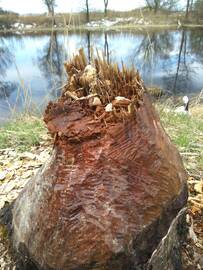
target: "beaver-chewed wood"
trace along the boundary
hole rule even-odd
[[[38,269],[89,270],[120,270],[143,269],[151,257],[150,265],[157,261],[151,255],[157,248],[160,241],[167,233],[171,223],[181,209],[185,206],[187,198],[186,175],[179,153],[166,134],[154,109],[147,95],[142,81],[137,71],[109,64],[99,57],[93,61],[92,65],[88,65],[84,54],[82,50],[76,57],[65,66],[69,77],[67,85],[64,89],[61,97],[55,102],[50,103],[46,110],[44,118],[48,128],[54,139],[54,146],[52,156],[34,178],[30,180],[16,201],[13,208],[12,237],[14,248],[23,257],[35,264]]]

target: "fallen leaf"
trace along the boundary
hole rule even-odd
[[[22,178],[25,179],[31,177],[33,175],[33,171],[32,170],[28,170],[30,171],[27,171],[22,174]]]
[[[36,159],[36,155],[29,152],[26,152],[22,153],[20,156],[19,155],[20,159],[35,160]]]
[[[0,181],[4,180],[6,176],[6,171],[2,171],[1,173],[0,171]]]
[[[194,185],[194,190],[198,193],[203,193],[203,181],[200,181]]]

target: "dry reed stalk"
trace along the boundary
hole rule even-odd
[[[79,54],[75,55],[71,61],[65,64],[65,68],[69,78],[67,85],[64,88],[62,99],[72,98],[72,101],[77,100],[90,95],[96,95],[102,103],[91,110],[94,112],[100,112],[100,115],[105,112],[105,107],[113,103],[112,108],[108,112],[114,114],[114,118],[118,118],[122,119],[133,115],[142,103],[143,95],[145,88],[138,72],[134,68],[128,69],[123,63],[121,68],[121,70],[117,64],[108,64],[103,55],[102,58],[97,52],[97,57],[92,60],[92,64],[89,65],[83,49],[80,49]],[[121,100],[129,99],[131,104],[127,104]],[[116,106],[114,106],[116,98],[120,97],[120,102],[117,99]],[[89,109],[89,103],[85,102],[85,107]]]

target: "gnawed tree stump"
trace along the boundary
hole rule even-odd
[[[175,225],[169,230],[171,224],[181,224],[178,212],[185,206],[187,198],[186,175],[180,156],[163,129],[156,113],[144,91],[144,87],[139,75],[134,69],[128,70],[123,66],[121,71],[117,66],[108,65],[103,59],[95,59],[93,66],[87,66],[85,55],[81,52],[65,67],[70,78],[59,101],[49,104],[45,113],[45,121],[50,132],[54,138],[54,150],[50,159],[24,189],[16,201],[13,209],[12,238],[15,250],[28,261],[33,261],[37,269],[90,270],[105,270],[162,269],[157,267],[157,258],[162,258],[161,239],[166,235],[171,238],[169,250],[163,257],[168,259],[172,254],[173,244],[175,240],[179,241],[179,231]]]

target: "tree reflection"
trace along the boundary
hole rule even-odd
[[[91,61],[91,40],[90,33],[88,30],[86,34],[87,38],[87,49],[88,63],[92,62]]]
[[[12,63],[13,61],[13,56],[11,52],[5,43],[5,42],[3,37],[0,37],[0,75],[1,77],[5,76],[6,71]]]
[[[16,89],[16,85],[13,83],[8,81],[4,81],[5,76],[8,69],[13,63],[14,59],[14,57],[10,50],[6,44],[4,38],[2,37],[0,37],[0,98],[5,98],[9,97],[12,92]]]
[[[105,32],[104,36],[105,35],[104,50],[104,55],[106,58],[108,65],[110,61],[109,47],[108,40],[108,36],[106,32]]]
[[[190,53],[190,48],[188,44],[188,34],[189,33],[184,30],[183,29],[181,33],[180,31],[180,35],[178,49],[177,59],[175,63],[175,67],[174,69],[169,71],[168,74],[168,78],[166,78],[166,81],[168,81],[170,91],[174,94],[181,91],[181,92],[185,92],[191,90],[192,86],[192,76],[193,78],[195,72],[193,68],[192,70],[191,63],[192,60],[189,51]]]
[[[10,82],[6,82],[0,81],[0,99],[4,98],[8,98],[12,92],[16,90],[16,85],[14,83]]]
[[[187,41],[184,29],[182,32],[179,51],[178,57],[177,66],[175,77],[175,78],[172,90],[173,93],[175,93],[177,85],[177,82],[179,75],[181,65],[181,61],[182,55],[183,53],[183,56],[184,66],[187,67],[186,62],[186,53]]]
[[[181,91],[185,92],[192,89],[192,77],[194,74],[194,69],[190,67],[192,59],[189,53],[190,49],[188,42],[189,35],[187,31],[183,30],[178,32],[169,32],[167,31],[159,33],[147,33],[143,38],[138,48],[135,53],[136,57],[138,55],[141,63],[141,67],[144,74],[147,74],[147,78],[149,78],[149,74],[150,72],[153,78],[155,71],[162,73],[166,74],[162,76],[162,84],[167,91],[174,94]],[[195,37],[199,40],[194,42],[194,49],[196,49],[200,56],[202,51],[199,46],[198,42],[202,41],[202,47],[203,45],[203,38]],[[202,60],[203,58],[203,52],[202,54]]]
[[[53,95],[57,96],[58,94],[59,93],[54,91],[59,88],[62,85],[64,72],[63,65],[64,59],[66,58],[65,54],[64,45],[59,42],[59,38],[56,32],[53,32],[49,38],[49,40],[42,50],[40,51],[39,52],[38,61],[39,67],[42,72],[48,83],[48,88],[52,89],[51,91]]]
[[[194,30],[196,31],[191,31],[190,34],[190,42],[191,52],[197,56],[199,60],[203,63],[203,30]]]
[[[77,45],[78,48],[84,48],[87,54],[87,57],[88,63],[91,63],[92,59],[94,53],[97,53],[96,49],[97,50],[99,50],[106,59],[106,60],[109,64],[110,58],[109,46],[108,41],[108,36],[107,32],[104,33],[104,42],[103,40],[103,38],[101,42],[101,38],[100,34],[96,33],[93,34],[89,31],[87,31],[84,37],[82,34],[80,43],[78,44]],[[101,45],[101,51],[98,47],[98,45]],[[103,41],[104,43],[104,45],[103,46]]]
[[[151,32],[153,33],[146,33],[143,38],[139,46],[135,52],[134,52],[136,57],[138,54],[142,63],[142,68],[146,71],[151,71],[153,67],[159,63],[160,58],[165,60],[169,59],[170,55],[171,50],[172,52],[173,46],[173,37],[169,32],[165,32],[159,33]]]

